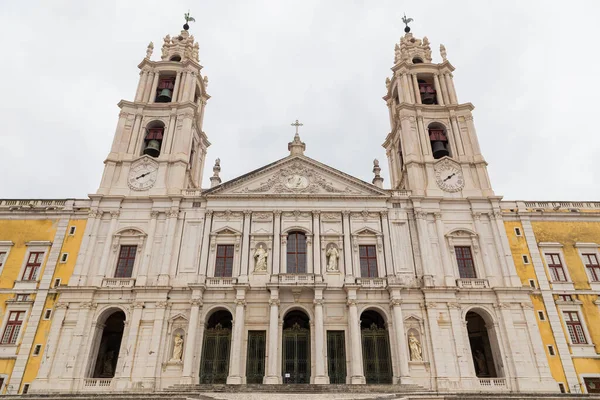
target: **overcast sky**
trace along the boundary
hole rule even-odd
[[[353,1],[174,1],[38,1],[4,0],[0,2],[0,34],[4,43],[0,71],[3,81],[0,91],[1,142],[0,167],[0,198],[84,198],[97,189],[116,125],[119,99],[132,100],[138,81],[138,66],[150,41],[155,43],[154,61],[159,58],[163,36],[180,32],[184,14],[189,8],[196,21],[189,30],[200,44],[200,60],[209,79],[209,95],[204,127],[210,141],[203,186],[208,187],[215,157],[221,158],[223,180],[228,180],[287,155],[287,146],[295,130],[290,125],[297,117],[304,125],[299,133],[307,146],[306,155],[369,182],[372,178],[372,159],[379,158],[389,188],[387,159],[381,145],[390,128],[387,107],[381,98],[385,93],[385,78],[391,75],[394,45],[403,33],[402,13],[415,19],[411,29],[416,37],[429,36],[435,62],[440,62],[439,43],[446,45],[449,60],[456,68],[454,75],[459,102],[473,102],[476,128],[495,192],[507,199],[544,200],[600,200],[600,123],[597,119],[600,90],[600,51],[597,47],[600,36],[600,1]]]

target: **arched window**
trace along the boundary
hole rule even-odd
[[[144,149],[142,153],[157,158],[160,154],[164,135],[165,127],[164,123],[160,121],[153,121],[148,124],[146,128],[146,134],[144,140]]]
[[[428,133],[434,159],[439,159],[445,156],[450,156],[448,139],[447,134],[446,128],[442,125],[438,123],[433,123],[428,126]]]
[[[157,88],[156,92],[155,103],[167,103],[171,102],[175,84],[175,75],[160,74]]]
[[[297,231],[288,233],[287,242],[287,273],[306,273],[306,235],[302,232]]]
[[[421,104],[433,105],[438,104],[437,99],[437,95],[433,81],[433,75],[419,75],[418,78],[419,91],[421,99]]]
[[[421,58],[417,57],[416,57],[412,59],[413,64],[416,64],[423,63],[423,60]]]
[[[180,62],[181,61],[181,57],[178,55],[173,55],[170,59],[170,61]]]

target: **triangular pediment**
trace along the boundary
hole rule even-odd
[[[387,191],[304,156],[290,156],[224,183],[204,192],[208,196],[233,196],[238,197],[271,195],[289,197],[300,196],[339,196],[343,197],[384,196],[388,196]]]

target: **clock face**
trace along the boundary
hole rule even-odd
[[[290,189],[303,189],[307,187],[308,187],[308,179],[304,176],[296,174],[295,174],[285,178],[285,185]]]
[[[434,166],[435,172],[436,182],[441,189],[450,192],[454,192],[459,191],[463,189],[465,183],[463,174],[460,166],[456,165],[453,162],[443,161]]]
[[[134,165],[130,170],[128,179],[128,183],[130,187],[134,190],[147,190],[151,188],[154,184],[156,182],[158,170],[158,165],[153,162],[145,162],[140,164]]]

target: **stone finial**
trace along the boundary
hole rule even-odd
[[[148,46],[147,45],[146,56],[145,58],[149,60],[153,54],[154,46],[153,42],[150,42]]]
[[[389,77],[386,77],[385,83],[386,87],[386,89],[390,89],[389,88],[391,84],[391,81]]]
[[[209,77],[205,75],[203,78],[204,83],[205,87],[207,87],[209,82],[208,78]]]
[[[430,43],[427,37],[425,37],[421,40],[413,37],[412,33],[408,32],[400,39],[400,43],[395,46],[395,63],[407,60],[413,60],[414,58],[418,58],[425,63],[431,63],[432,61]]]
[[[375,158],[373,161],[373,169],[374,177],[372,181],[372,183],[376,186],[380,188],[383,188],[383,183],[384,179],[380,175],[381,169],[379,165],[379,161]]]
[[[444,63],[445,62],[447,61],[447,54],[445,46],[442,44],[440,44],[440,54]]]
[[[184,29],[180,33],[180,34],[173,37],[166,35],[163,40],[161,59],[164,61],[178,56],[181,61],[188,59],[198,62],[199,60],[198,54],[199,48],[199,44],[195,42],[193,35],[190,35],[188,31]]]
[[[219,175],[221,170],[220,161],[219,157],[215,160],[215,164],[213,168],[213,175],[210,179],[211,183],[211,188],[221,184],[221,179]]]
[[[290,151],[290,155],[303,155],[306,147],[305,143],[300,140],[299,133],[299,127],[304,125],[297,120],[290,125],[295,126],[296,130],[295,135],[293,141],[288,143],[288,150]]]

